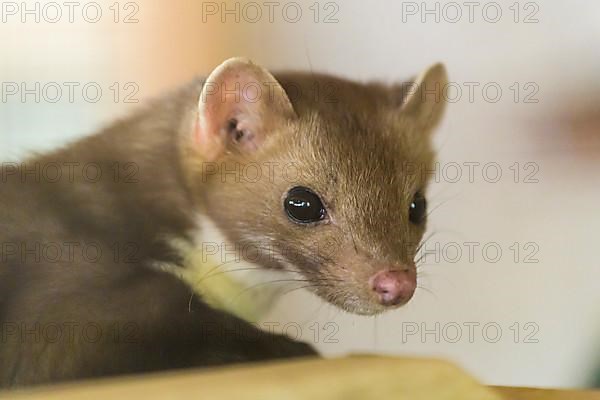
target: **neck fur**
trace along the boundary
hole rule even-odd
[[[292,284],[291,273],[267,269],[242,258],[240,249],[230,242],[210,218],[203,214],[199,214],[197,218],[197,228],[193,235],[191,241],[175,240],[171,241],[171,245],[182,255],[184,268],[168,265],[159,265],[160,268],[176,275],[184,281],[212,307],[231,313],[249,322],[257,322],[270,310],[285,289]]]

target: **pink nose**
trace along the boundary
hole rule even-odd
[[[405,271],[393,270],[386,270],[377,272],[370,280],[371,287],[378,297],[379,303],[385,306],[392,306],[406,303],[413,295],[416,288],[416,274],[414,270]]]

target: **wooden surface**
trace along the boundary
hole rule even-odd
[[[543,391],[532,389],[502,388],[488,388],[477,383],[474,379],[452,364],[439,360],[362,356],[354,356],[340,359],[310,359],[208,370],[175,372],[111,379],[6,393],[0,393],[0,397],[25,400],[65,400],[84,399],[89,400],[130,398],[159,399],[205,399],[293,400],[308,399],[312,400],[329,399],[358,400],[382,399],[439,400],[559,400],[600,399],[598,393],[584,392]]]
[[[496,387],[493,389],[502,394],[505,399],[510,400],[600,400],[600,392],[596,391],[559,390],[537,389],[500,387]]]

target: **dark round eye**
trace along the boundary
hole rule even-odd
[[[289,218],[296,222],[303,223],[308,223],[320,221],[325,217],[326,211],[318,195],[311,190],[305,187],[293,187],[288,193],[284,201],[284,207]]]
[[[414,196],[409,209],[409,220],[414,224],[420,224],[424,222],[426,218],[427,203],[425,198],[421,192],[417,192]]]

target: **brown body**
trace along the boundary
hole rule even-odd
[[[178,278],[153,267],[158,264],[180,265],[182,256],[168,244],[174,239],[191,241],[197,212],[207,213],[230,241],[264,250],[265,239],[275,244],[275,250],[259,262],[266,269],[295,269],[313,283],[312,289],[327,300],[351,311],[365,313],[382,312],[382,306],[370,305],[367,291],[359,285],[384,265],[410,265],[425,226],[411,227],[403,210],[410,202],[414,191],[425,188],[426,174],[402,174],[402,164],[408,161],[424,169],[434,159],[427,134],[439,117],[435,115],[425,124],[411,114],[393,116],[392,110],[404,102],[398,91],[376,85],[365,85],[312,74],[282,74],[277,78],[288,93],[295,116],[261,116],[263,123],[252,135],[248,147],[232,148],[229,142],[220,143],[221,153],[195,148],[193,126],[198,114],[198,96],[203,87],[199,81],[153,104],[142,111],[64,149],[30,159],[17,167],[4,163],[0,193],[0,386],[16,386],[79,378],[315,354],[309,346],[257,330],[252,325],[222,311],[211,309]],[[291,225],[279,207],[286,189],[297,184],[311,185],[330,206],[332,219],[318,228]],[[221,179],[220,168],[252,162],[262,165],[278,160],[273,173],[251,183],[239,178]],[[296,178],[282,177],[281,166],[292,163],[303,172]],[[333,88],[327,96],[316,89]],[[63,177],[54,180],[57,165]]]

